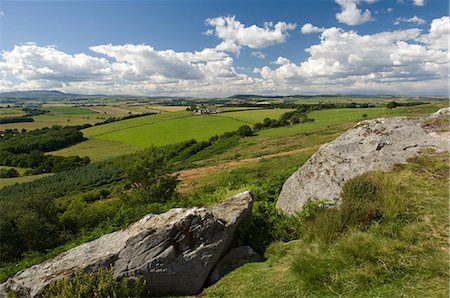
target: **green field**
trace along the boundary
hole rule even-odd
[[[50,110],[50,113],[56,115],[76,115],[93,114],[97,114],[97,112],[87,108],[72,106],[49,106],[44,108]]]
[[[126,120],[96,127],[90,128],[83,131],[86,137],[93,137],[120,142],[139,147],[145,147],[152,144],[157,146],[175,143],[193,139],[200,141],[207,140],[212,136],[226,132],[235,130],[239,127],[246,124],[252,124],[262,121],[265,117],[278,118],[288,110],[277,109],[275,110],[258,110],[231,112],[204,116],[192,116],[190,112],[183,111],[149,116]]]
[[[93,127],[85,129],[83,131],[84,136],[90,138],[105,135],[113,132],[120,131],[125,129],[136,128],[147,125],[155,123],[163,122],[169,120],[189,117],[192,115],[188,112],[176,112],[172,113],[157,114],[130,119]]]
[[[294,109],[262,109],[258,110],[252,110],[233,112],[222,113],[217,116],[229,118],[248,123],[249,124],[253,124],[258,122],[262,122],[264,118],[279,119],[280,116],[289,111],[291,111]]]
[[[205,116],[192,116],[190,112],[183,111],[158,114],[120,121],[108,124],[93,127],[83,130],[84,135],[91,140],[51,153],[64,156],[73,155],[88,156],[94,161],[101,160],[120,155],[130,153],[152,144],[159,146],[194,139],[198,141],[207,140],[213,135],[235,130],[241,125],[250,124],[262,121],[266,117],[277,119],[289,109],[275,109],[263,110],[254,110],[231,112]],[[340,109],[313,111],[308,115],[316,121],[302,124],[259,131],[255,137],[239,139],[238,146],[234,146],[215,156],[211,161],[203,160],[203,163],[212,163],[239,158],[250,158],[268,154],[273,154],[311,146],[331,140],[359,121],[364,120],[362,114],[368,114],[367,119],[385,116],[418,116],[432,113],[446,104],[429,104],[412,107],[400,107],[390,110],[383,107],[378,108],[352,109]],[[311,138],[304,138],[309,133],[315,133],[317,142],[311,142]]]
[[[33,175],[27,176],[23,176],[11,178],[0,178],[0,188],[16,184],[19,184],[33,181],[47,176],[52,175],[53,174],[46,173],[45,174]]]
[[[119,142],[101,139],[93,138],[78,144],[57,151],[49,152],[53,155],[68,156],[72,156],[77,155],[83,157],[88,156],[91,160],[93,162],[99,161],[126,154],[133,153],[142,149],[140,148],[129,145]]]
[[[21,116],[25,114],[20,108],[13,108],[3,107],[1,108],[0,109],[0,118],[6,117],[10,117]]]
[[[244,122],[224,117],[210,115],[205,117],[201,116],[194,116],[176,119],[122,130],[99,136],[99,138],[122,142],[131,145],[141,147],[146,147],[152,144],[158,146],[181,142],[193,139],[200,141],[208,140],[211,136],[229,131],[233,131],[246,123]]]

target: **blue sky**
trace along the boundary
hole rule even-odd
[[[55,89],[69,92],[160,95],[225,96],[237,93],[284,94],[354,93],[435,94],[448,94],[447,85],[448,43],[442,41],[448,37],[448,1],[428,0],[378,1],[374,0],[249,1],[0,1],[0,75],[0,91],[36,89]]]

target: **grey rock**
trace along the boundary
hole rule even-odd
[[[247,263],[254,262],[260,262],[264,260],[264,258],[253,250],[250,246],[243,246],[234,248],[229,251],[217,264],[211,273],[207,284],[211,285],[218,281],[228,273],[242,266]]]
[[[18,273],[0,285],[0,297],[7,297],[7,290],[12,290],[22,297],[39,297],[43,291],[51,282],[62,279],[67,276],[71,276],[78,271],[90,272],[112,266],[114,277],[118,279],[125,277],[132,279],[142,279],[146,281],[153,294],[196,294],[201,290],[211,271],[216,264],[227,252],[233,240],[236,229],[241,222],[250,216],[253,200],[252,194],[248,191],[227,199],[208,208],[174,209],[159,215],[148,215],[126,229],[105,235],[93,241],[81,245],[40,264],[33,266]]]
[[[438,151],[448,150],[449,140],[448,135],[436,133],[425,128],[424,122],[431,117],[435,118],[450,115],[447,107],[428,117],[422,118],[408,118],[404,117],[384,118],[362,121],[333,141],[321,146],[319,150],[284,183],[281,194],[278,199],[276,207],[287,213],[292,214],[302,209],[305,203],[316,200],[325,199],[339,205],[342,186],[350,179],[366,172],[375,170],[390,171],[395,164],[404,163],[410,158],[417,155],[426,148],[432,148]]]

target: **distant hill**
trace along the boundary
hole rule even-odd
[[[60,100],[69,99],[73,98],[86,97],[86,95],[65,93],[60,91],[52,90],[35,90],[31,91],[22,91],[4,92],[0,93],[0,100],[15,100],[19,99],[24,100]]]

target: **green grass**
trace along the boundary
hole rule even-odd
[[[214,115],[202,116],[192,116],[190,112],[183,111],[154,115],[121,121],[83,130],[84,135],[90,138],[94,137],[109,140],[116,141],[139,147],[145,147],[152,144],[157,146],[171,144],[192,139],[199,141],[207,140],[213,135],[235,130],[239,127],[245,124],[252,124],[261,121],[266,117],[277,118],[288,110],[277,109],[275,110],[256,110],[232,112]]]
[[[429,105],[423,105],[411,107],[400,107],[390,110],[384,107],[378,108],[339,109],[326,110],[318,111],[314,111],[308,114],[309,118],[315,119],[315,121],[297,125],[280,128],[264,130],[259,133],[259,135],[269,137],[276,137],[290,135],[300,133],[306,133],[314,131],[318,129],[338,124],[349,122],[355,123],[365,119],[361,116],[364,114],[368,114],[367,119],[371,119],[381,117],[406,116],[410,116],[410,117],[427,115],[446,105],[427,104]]]
[[[119,142],[108,140],[94,138],[66,148],[51,152],[48,153],[53,155],[68,156],[72,156],[77,155],[81,157],[85,157],[86,156],[90,158],[92,162],[95,162],[107,159],[126,154],[133,153],[142,149],[137,147],[136,147]]]
[[[438,156],[427,155],[413,159],[407,166],[400,166],[390,173],[375,172],[364,175],[366,180],[376,184],[379,190],[369,197],[360,205],[343,207],[334,211],[329,209],[319,210],[311,217],[304,220],[303,239],[289,242],[272,244],[266,252],[267,262],[247,264],[229,274],[215,285],[205,290],[199,297],[449,297],[449,270],[448,247],[449,217],[448,202],[448,157],[446,153]],[[358,217],[349,218],[338,214],[372,214],[375,206],[379,215],[368,222],[361,223]],[[355,198],[361,197],[360,188],[353,185],[344,197]]]
[[[24,168],[9,166],[0,166],[1,169],[7,169],[5,170],[11,169],[15,169],[19,174],[20,175],[24,175],[24,173],[28,170],[30,169],[28,168]]]
[[[145,147],[152,144],[158,146],[176,143],[192,139],[199,141],[208,140],[211,136],[229,131],[233,131],[246,123],[228,118],[210,115],[208,116],[192,116],[175,119],[121,130],[98,136],[98,138],[122,142],[134,146],[141,147]]]
[[[44,108],[50,110],[50,114],[51,113],[55,115],[77,115],[92,114],[96,114],[98,113],[94,111],[87,108],[72,106],[49,106]]]
[[[249,124],[253,124],[258,122],[262,122],[264,118],[268,117],[269,118],[278,120],[280,116],[287,112],[294,110],[292,109],[263,109],[259,110],[253,110],[233,112],[230,112],[218,114],[217,116],[230,118],[245,122]]]
[[[47,173],[46,174],[42,174],[27,176],[23,176],[11,178],[0,178],[0,188],[7,187],[5,186],[10,186],[15,184],[19,184],[33,181],[47,176],[52,175]]]
[[[181,111],[183,112],[178,112],[159,114],[152,115],[146,116],[130,119],[120,121],[98,126],[93,127],[83,130],[83,135],[89,138],[105,135],[111,133],[120,131],[125,129],[136,128],[155,123],[164,122],[170,120],[182,118],[191,117],[191,112]]]

